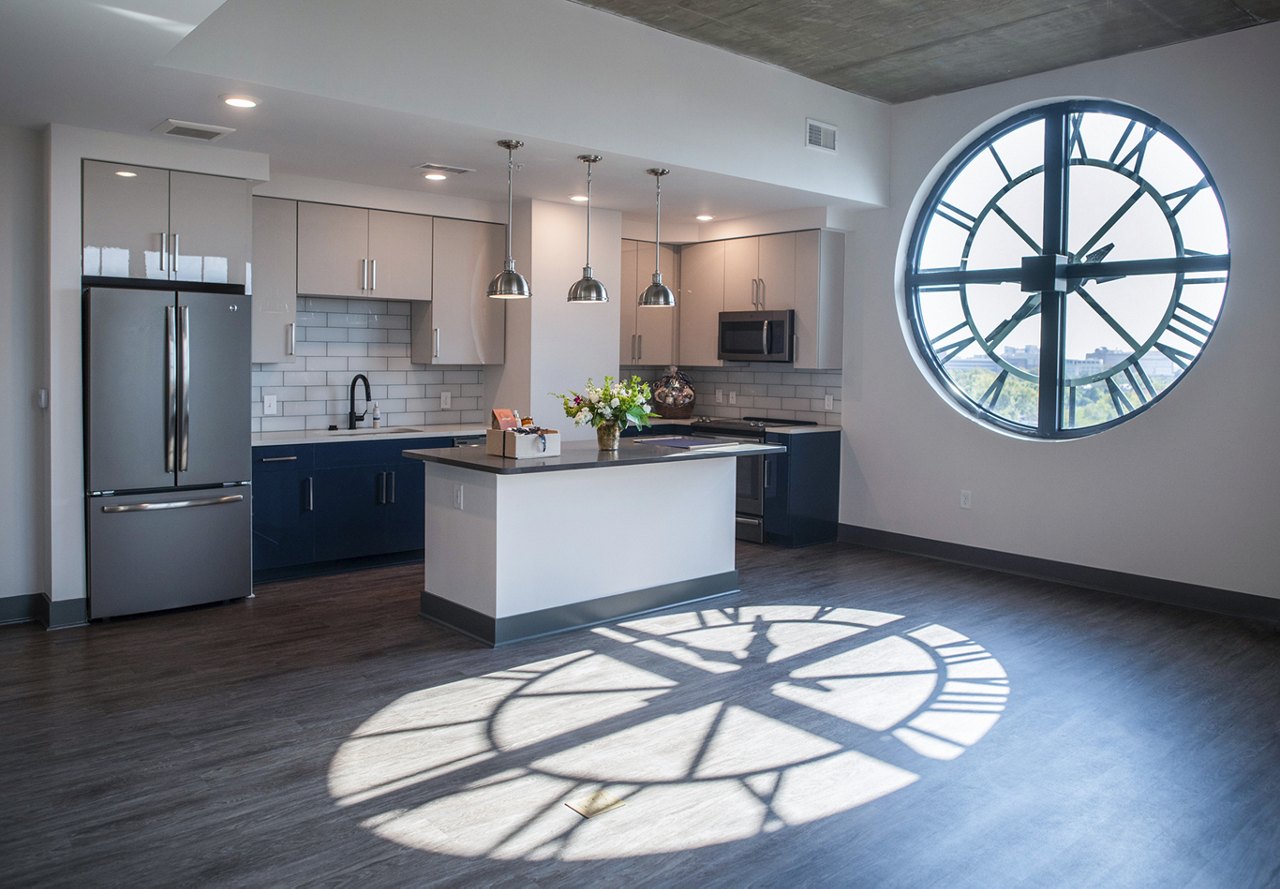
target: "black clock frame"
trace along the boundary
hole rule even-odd
[[[1182,306],[1179,298],[1187,274],[1220,271],[1223,277],[1209,281],[1225,283],[1230,269],[1230,254],[1210,255],[1186,251],[1174,214],[1202,188],[1209,188],[1226,217],[1217,185],[1200,157],[1181,135],[1157,118],[1137,108],[1109,100],[1073,100],[1025,109],[1004,119],[967,145],[949,164],[933,186],[914,223],[905,278],[906,308],[916,343],[934,376],[957,404],[985,422],[1023,437],[1072,440],[1104,431],[1144,411],[1171,391],[1200,357],[1216,326],[1216,321]],[[982,212],[990,211],[998,197],[1026,178],[1044,173],[1043,233],[1037,255],[1023,257],[1019,267],[972,270],[963,268],[919,272],[920,253],[934,217],[947,216],[973,233],[982,214],[975,218],[942,200],[952,183],[974,158],[1006,134],[1036,119],[1044,122],[1044,163],[1012,178],[994,151],[995,158],[1008,181]],[[1015,283],[1029,296],[1026,304],[997,330],[1006,332],[1038,310],[1040,318],[1037,424],[1034,428],[1000,416],[985,406],[989,397],[994,405],[1009,374],[1019,370],[997,359],[1005,367],[978,401],[960,389],[941,365],[978,338],[943,347],[954,350],[941,359],[934,344],[965,324],[930,340],[921,318],[919,294],[930,289],[963,289],[970,284]],[[1174,274],[1174,291],[1163,319],[1145,345],[1129,359],[1094,376],[1073,381],[1074,385],[1104,379],[1118,416],[1106,422],[1084,427],[1065,426],[1062,419],[1066,386],[1064,360],[1066,298],[1088,281],[1122,276]],[[1066,241],[1070,166],[1099,166],[1124,175],[1153,197],[1171,224],[1177,255],[1158,259],[1092,261],[1086,246],[1084,262],[1070,257]],[[1163,196],[1139,176],[1146,145],[1156,133],[1170,139],[1196,163],[1204,177],[1198,186]],[[1088,158],[1078,127],[1086,111],[1122,115],[1130,121],[1111,158]],[[1157,393],[1138,362],[1153,346],[1181,368],[1178,377]],[[1154,342],[1175,321],[1195,335],[1201,349],[1194,355]],[[1111,378],[1123,371],[1140,403],[1132,404]],[[1136,125],[1145,129],[1137,145],[1117,161],[1117,155]],[[1128,211],[1136,195],[1112,215],[1108,226]],[[1072,160],[1072,152],[1078,141],[1082,157]],[[1029,237],[1008,219],[1025,241]],[[1179,307],[1193,317],[1177,314]],[[1028,310],[1038,293],[1039,303]],[[1033,379],[1025,370],[1017,375]]]

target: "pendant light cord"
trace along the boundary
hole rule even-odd
[[[660,276],[660,225],[661,203],[661,175],[655,175],[656,189],[655,237],[655,276]]]
[[[586,257],[585,266],[590,269],[590,246],[591,230],[590,226],[591,202],[592,162],[587,161],[587,191],[586,224]]]
[[[513,268],[512,243],[512,218],[513,212],[512,181],[514,164],[513,159],[514,149],[509,147],[508,152],[509,156],[508,163],[508,219],[506,235],[506,268]]]

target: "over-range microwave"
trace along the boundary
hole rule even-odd
[[[777,311],[745,311],[723,312],[719,313],[718,340],[718,358],[724,360],[758,362],[793,362],[794,310],[781,310]]]

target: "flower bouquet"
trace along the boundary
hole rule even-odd
[[[626,381],[616,380],[611,376],[606,376],[602,386],[596,386],[590,378],[583,392],[553,393],[553,397],[561,399],[566,416],[572,419],[576,425],[590,425],[596,429],[600,450],[617,450],[621,429],[630,424],[640,428],[650,425],[655,415],[650,410],[651,391],[649,385],[635,375]]]

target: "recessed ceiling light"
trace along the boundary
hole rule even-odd
[[[424,179],[432,181],[442,181],[448,178],[444,173],[438,172],[429,172],[424,175]]]
[[[134,178],[138,175],[136,172],[125,170],[115,170],[115,175],[126,178]]]
[[[254,97],[243,95],[225,95],[221,97],[224,103],[232,107],[246,109],[254,108],[259,104],[259,100]]]
[[[695,217],[697,221],[702,222],[706,222],[713,221],[715,217],[712,215],[704,214],[700,214]]]
[[[588,196],[575,194],[576,195],[571,195],[569,199],[574,202],[583,203],[588,201]]]

